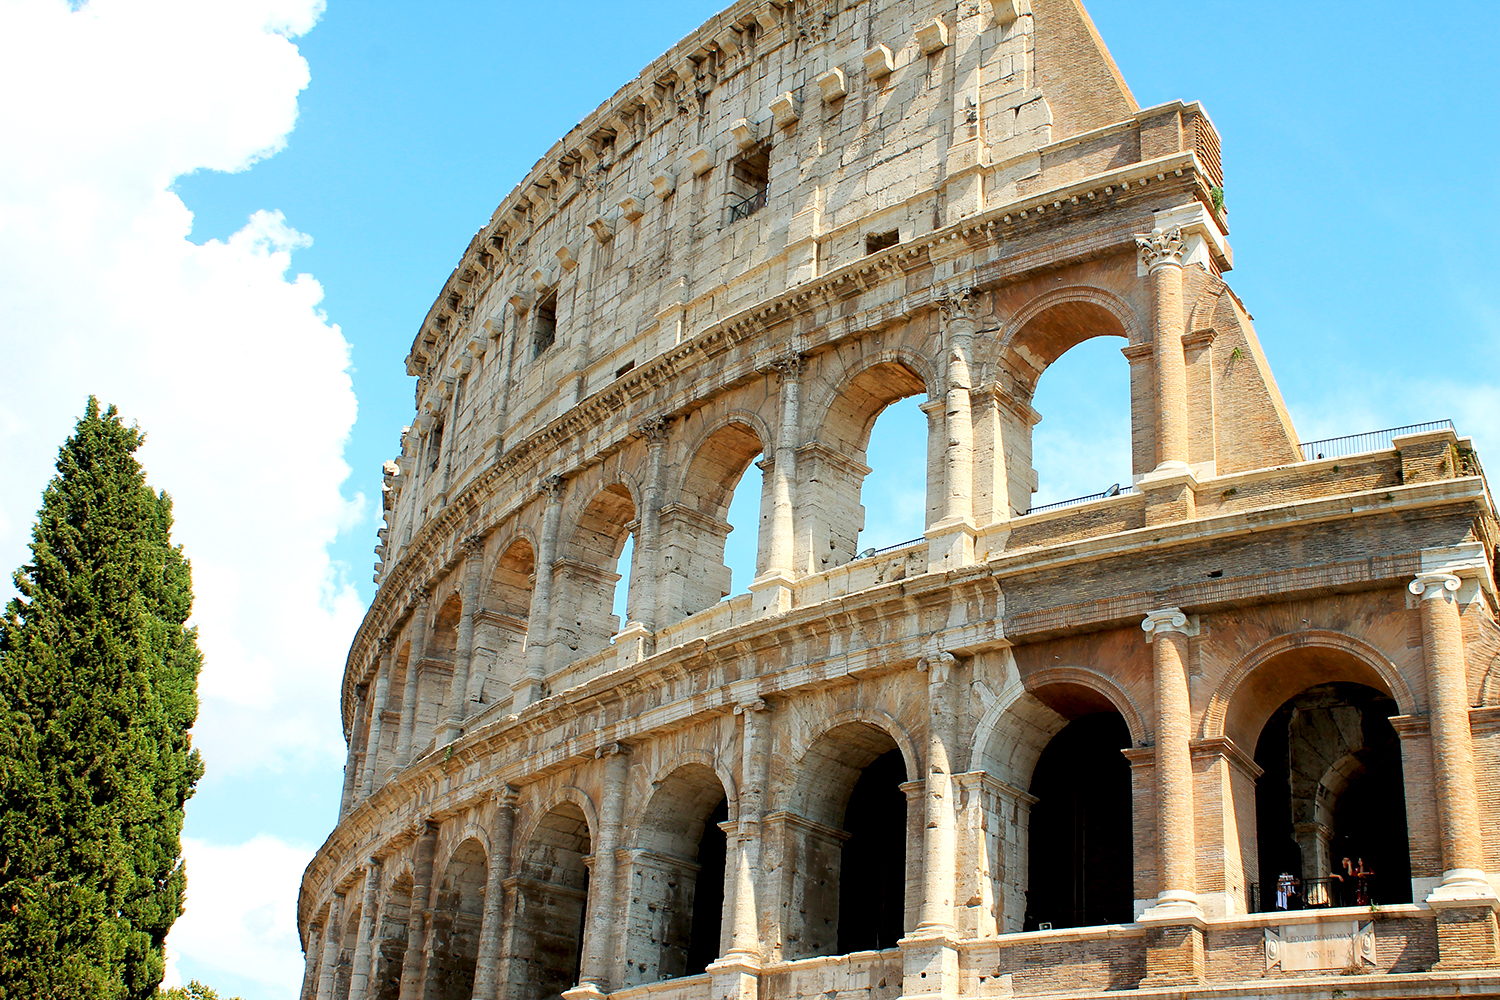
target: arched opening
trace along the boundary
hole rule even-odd
[[[490,579],[480,613],[476,619],[470,678],[472,696],[482,705],[509,702],[514,686],[524,672],[527,631],[536,568],[534,551],[530,542],[519,537],[507,547],[498,560]]]
[[[1030,816],[1029,886],[1024,929],[1059,928],[1130,922],[1133,918],[1133,884],[1131,781],[1129,764],[1120,751],[1130,746],[1130,733],[1122,717],[1098,695],[1068,709],[1075,716],[1048,743],[1038,759],[1028,792],[1035,797]]]
[[[820,572],[853,560],[861,550],[896,544],[920,535],[928,522],[931,503],[926,490],[933,454],[928,445],[928,423],[914,404],[894,411],[890,430],[882,426],[882,437],[890,440],[877,451],[870,449],[872,429],[883,412],[897,402],[928,390],[918,372],[900,361],[885,361],[865,369],[848,382],[824,416],[816,447],[799,451],[798,476],[805,493],[799,551],[807,561],[804,571]],[[886,512],[910,509],[912,488],[920,483],[923,497],[923,522],[912,535],[860,541],[870,507],[879,512],[871,527],[900,532],[911,530],[909,514],[885,521]],[[868,492],[865,488],[872,458],[881,469]]]
[[[624,572],[628,578],[630,558],[637,514],[630,490],[619,482],[600,490],[587,502],[577,519],[558,569],[558,590],[552,608],[574,613],[571,621],[565,616],[557,624],[554,645],[554,668],[607,647],[633,609],[633,604],[644,596],[631,591],[633,581],[627,579],[624,587],[617,588]]]
[[[448,861],[439,885],[431,925],[432,940],[427,974],[428,987],[424,995],[435,1000],[468,1000],[472,995],[476,969],[487,872],[487,860],[484,849],[478,840],[471,838],[461,843]]]
[[[454,592],[440,606],[433,618],[428,645],[422,662],[416,665],[419,672],[419,698],[413,737],[414,758],[429,749],[438,729],[446,720],[449,710],[448,700],[452,681],[459,626],[463,613],[462,598]]]
[[[1084,298],[1052,304],[1026,321],[997,361],[999,386],[989,437],[994,441],[993,460],[983,473],[997,517],[1022,515],[1052,503],[1108,492],[1112,486],[1130,487],[1132,473],[1144,473],[1155,466],[1154,456],[1141,455],[1142,441],[1150,442],[1150,427],[1133,427],[1129,366],[1119,353],[1120,339],[1128,336],[1119,318],[1106,307]]]
[[[802,901],[784,929],[786,958],[800,958],[894,947],[905,930],[908,893],[907,847],[914,834],[908,822],[907,795],[902,787],[908,777],[904,756],[889,733],[867,722],[851,722],[833,728],[814,743],[800,765],[800,782],[794,800],[797,814],[785,817],[785,836],[790,843],[789,897]]]
[[[1398,737],[1389,719],[1398,712],[1395,702],[1380,690],[1359,683],[1333,682],[1311,686],[1281,704],[1265,723],[1255,747],[1255,761],[1264,770],[1256,785],[1256,817],[1260,877],[1252,908],[1262,910],[1411,902],[1411,876],[1403,773]]]
[[[761,485],[753,482],[738,490],[745,472],[762,452],[762,442],[754,430],[744,423],[730,423],[711,434],[701,443],[691,461],[675,499],[661,509],[663,563],[661,568],[661,627],[712,606],[732,593],[732,572],[726,554],[729,537],[735,526],[730,520],[731,501],[743,494],[756,500],[754,516],[747,523],[753,529],[759,525]],[[751,577],[745,574],[740,582],[747,585]]]
[[[728,821],[728,799],[716,773],[704,764],[688,764],[674,771],[658,785],[645,811],[631,858],[629,913],[626,931],[626,986],[702,973],[719,954],[722,934],[726,838],[719,824]]]
[[[371,1000],[399,1000],[400,986],[408,940],[408,927],[411,906],[412,878],[408,873],[397,879],[388,891],[385,902],[380,911],[380,919],[374,951],[370,994]]]
[[[857,543],[860,553],[922,538],[926,525],[940,516],[929,509],[927,456],[928,421],[921,409],[919,396],[909,396],[890,405],[880,412],[872,426],[865,452],[871,470],[860,487],[865,519]]]
[[[344,926],[342,932],[339,952],[334,971],[333,1000],[348,1000],[350,992],[353,958],[358,942],[358,931],[362,910],[362,906],[356,905],[346,909]]]
[[[577,805],[567,801],[552,808],[537,824],[520,856],[517,869],[514,926],[515,947],[510,965],[510,984],[506,995],[520,1000],[552,1000],[578,982],[588,887],[587,859],[592,848],[587,818]]]
[[[1128,365],[1120,353],[1120,339],[1103,336],[1082,341],[1047,366],[1030,404],[1042,418],[1033,431],[1031,452],[1038,485],[1030,501],[1033,508],[1109,491],[1115,485],[1128,490],[1132,481],[1130,386]]]
[[[994,900],[986,912],[975,913],[973,934],[1012,933],[1050,923],[1053,927],[1074,926],[1076,922],[1129,922],[1134,911],[1134,839],[1131,771],[1121,749],[1129,746],[1137,716],[1127,697],[1094,671],[1079,667],[1046,668],[1030,674],[1029,688],[980,726],[977,764],[991,780],[983,783],[980,803],[985,819],[971,841],[980,863],[973,891],[981,900]],[[1050,646],[1030,651],[1026,659],[1053,659]]]
[[[403,703],[410,665],[411,641],[403,642],[392,659],[391,675],[389,683],[380,746],[377,750],[376,788],[380,787],[397,765],[396,751],[400,742]]]

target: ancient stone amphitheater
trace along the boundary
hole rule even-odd
[[[408,360],[418,411],[388,472],[377,595],[350,649],[341,700],[350,758],[338,824],[307,870],[298,906],[308,999],[880,1000],[1058,994],[1417,997],[1500,993],[1493,872],[1500,872],[1500,690],[1492,501],[1470,444],[1447,421],[1300,445],[1243,305],[1221,278],[1230,265],[1217,131],[1196,102],[1139,108],[1077,0],[740,0],[656,60],[550,149],[474,238],[419,329]],[[1035,509],[1031,399],[1050,364],[1084,339],[1116,336],[1130,376],[1131,486]],[[869,429],[884,407],[917,394],[928,422],[924,537],[886,550],[860,550]],[[746,593],[727,599],[728,500],[744,475],[761,476],[757,572]],[[617,581],[629,577],[626,621],[612,613]]]

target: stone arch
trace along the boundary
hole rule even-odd
[[[1375,647],[1349,634],[1331,630],[1314,629],[1273,637],[1246,653],[1225,677],[1211,698],[1201,727],[1204,739],[1228,737],[1249,754],[1267,719],[1290,697],[1315,684],[1342,681],[1362,684],[1380,690],[1396,701],[1400,713],[1413,714],[1417,708],[1413,694],[1397,667]],[[1271,660],[1281,658],[1294,653],[1293,672],[1261,670]]]
[[[540,824],[551,813],[564,804],[572,804],[583,815],[589,837],[593,837],[598,829],[598,814],[590,796],[580,788],[569,785],[559,789],[546,799],[535,809],[522,830],[523,835],[517,838],[517,844],[527,844],[535,838]]]
[[[1004,353],[1013,349],[1020,334],[1039,317],[1051,310],[1075,304],[1084,304],[1109,315],[1118,329],[1117,335],[1125,337],[1131,345],[1145,342],[1145,329],[1131,304],[1112,291],[1091,285],[1071,285],[1052,289],[1033,298],[1008,318],[1001,326],[998,334],[984,360],[988,363],[997,363]],[[1059,351],[1049,359],[1053,360],[1063,352]],[[1069,344],[1075,344],[1086,338],[1081,338]]]
[[[507,701],[524,673],[531,603],[536,576],[536,550],[529,532],[517,529],[498,549],[489,574],[481,605],[476,614],[470,672],[470,695],[484,706]]]
[[[921,774],[915,749],[900,725],[885,712],[867,709],[840,713],[819,725],[798,760],[786,812],[776,814],[783,844],[782,898],[793,900],[795,912],[786,914],[781,931],[788,959],[892,947],[913,926],[921,873],[906,861],[919,855],[923,825],[920,808],[908,808],[907,782]]]
[[[635,827],[628,879],[630,889],[625,931],[625,986],[702,973],[721,950],[727,840],[719,824],[728,820],[729,794],[713,764],[686,760],[652,783],[654,789]]]
[[[436,899],[431,919],[425,996],[434,1000],[468,1000],[472,995],[477,965],[479,942],[489,861],[488,850],[484,842],[474,836],[466,836],[454,848],[440,869],[442,873],[436,884]]]
[[[460,623],[465,612],[462,596],[455,589],[433,607],[427,643],[422,661],[417,665],[419,689],[413,739],[413,758],[420,756],[433,740],[438,730],[444,723],[451,707],[448,703],[453,675]]]
[[[1127,692],[1103,672],[1090,667],[1066,664],[1032,671],[1003,688],[978,724],[971,747],[970,768],[984,772],[992,781],[982,788],[981,807],[989,816],[977,852],[988,878],[981,894],[993,899],[993,921],[983,925],[1000,933],[1019,931],[1038,921],[1027,904],[1033,864],[1032,837],[1033,808],[1038,802],[1033,785],[1049,747],[1060,753],[1071,753],[1058,738],[1088,746],[1103,770],[1118,772],[1104,790],[1116,798],[1124,791],[1124,813],[1117,808],[1100,816],[1105,832],[1115,836],[1121,821],[1130,829],[1129,774],[1125,760],[1098,746],[1104,734],[1084,732],[1073,724],[1096,730],[1111,716],[1118,718],[1129,743],[1140,744],[1150,739],[1139,709]],[[1124,859],[1124,902],[1128,910],[1132,866],[1128,854]],[[1075,888],[1081,877],[1078,866],[1070,862],[1066,875]],[[1130,844],[1140,840],[1139,831],[1131,831]],[[1045,828],[1050,821],[1045,813],[1038,818]],[[1064,880],[1060,871],[1057,889],[1062,892]],[[1055,922],[1054,914],[1039,918]]]
[[[451,840],[449,849],[440,859],[440,863],[435,865],[435,870],[440,871],[444,870],[453,856],[465,842],[472,841],[478,843],[486,858],[491,856],[489,833],[484,827],[472,820],[467,820]]]
[[[596,817],[588,797],[572,786],[559,790],[531,820],[517,852],[511,959],[507,966],[507,996],[519,1000],[550,1000],[577,983],[587,902],[589,875],[587,861],[592,852]]]
[[[925,393],[930,398],[941,389],[932,361],[906,349],[892,349],[864,354],[812,393],[804,412],[804,424],[815,429],[811,441],[798,447],[799,522],[796,558],[803,572],[819,572],[847,563],[856,557],[864,524],[863,487],[871,469],[866,460],[870,434],[878,417],[891,405],[903,399]],[[928,483],[924,527],[931,522],[937,492],[933,487],[934,457],[929,428],[927,453],[922,467]]]
[[[632,484],[626,479],[618,479],[601,487],[573,507],[572,529],[560,547],[562,557],[554,570],[556,577],[553,617],[555,632],[552,644],[555,668],[606,647],[622,625],[613,611],[615,588],[621,577],[616,570],[626,543],[636,529],[639,504]]]
[[[661,785],[672,773],[689,764],[700,765],[713,771],[717,777],[726,795],[730,820],[736,820],[738,816],[737,784],[733,772],[725,766],[721,758],[715,753],[700,749],[688,749],[677,754],[659,767],[651,777],[650,783],[653,790]]]
[[[755,457],[767,449],[759,419],[752,423],[735,414],[717,421],[697,437],[689,451],[685,467],[661,511],[661,553],[659,591],[662,607],[657,624],[659,628],[712,606],[731,591],[731,572],[724,560],[726,540],[732,528],[728,521],[729,504],[741,479],[750,468]]]

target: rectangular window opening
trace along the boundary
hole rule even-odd
[[[533,357],[537,357],[553,345],[556,338],[556,319],[557,293],[555,289],[541,296],[536,306],[533,322]]]
[[[614,374],[615,378],[617,379],[632,370],[635,366],[635,362],[631,360],[616,370]]]
[[[444,424],[440,421],[436,421],[430,433],[428,446],[429,472],[435,472],[441,463],[442,443]]]
[[[897,245],[900,241],[899,230],[892,230],[887,232],[867,234],[865,241],[865,254],[870,255]]]
[[[761,144],[732,160],[730,166],[729,186],[730,200],[729,219],[731,223],[752,215],[766,204],[769,185],[770,145]]]

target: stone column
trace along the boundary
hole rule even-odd
[[[761,699],[737,705],[734,712],[742,717],[742,765],[739,814],[735,846],[730,945],[725,957],[758,967],[762,958],[758,914],[758,879],[764,806],[764,779],[767,757],[767,720],[769,706]]]
[[[565,493],[564,477],[553,475],[544,480],[541,487],[545,502],[542,533],[539,542],[536,563],[536,575],[528,621],[527,658],[525,677],[514,687],[513,711],[518,710],[541,699],[545,686],[548,650],[551,639],[551,598],[562,505]]]
[[[495,793],[495,826],[491,836],[491,857],[489,861],[472,1000],[498,1000],[501,983],[499,972],[505,908],[504,904],[505,884],[510,878],[513,865],[513,839],[517,802],[517,790],[507,784]]]
[[[308,928],[307,944],[304,953],[304,978],[299,994],[299,1000],[316,1000],[318,991],[322,957],[322,950],[324,929],[322,924],[314,922]]]
[[[339,814],[341,818],[346,815],[352,806],[355,793],[359,787],[359,778],[362,772],[366,755],[360,747],[365,738],[365,729],[368,687],[359,684],[356,688],[356,705],[344,775]]]
[[[1442,881],[1425,901],[1437,911],[1440,961],[1435,968],[1451,969],[1500,964],[1495,912],[1500,903],[1485,874],[1483,848],[1469,712],[1468,676],[1457,593],[1463,584],[1458,576],[1445,572],[1423,572],[1408,587],[1418,597],[1428,693],[1432,752],[1443,869]]]
[[[352,963],[348,1000],[366,1000],[369,990],[369,980],[371,975],[373,940],[375,934],[381,877],[381,863],[378,858],[370,857],[367,864],[356,945]]]
[[[439,824],[428,820],[416,845],[413,869],[413,885],[408,922],[407,946],[404,954],[399,996],[399,1000],[423,1000],[428,926],[431,918],[433,867]]]
[[[1158,824],[1159,882],[1157,901],[1150,912],[1169,910],[1201,916],[1196,893],[1196,851],[1191,754],[1191,713],[1187,677],[1188,657],[1187,638],[1193,631],[1185,614],[1175,607],[1149,613],[1141,625],[1152,645],[1156,702],[1156,767]]]
[[[918,668],[928,674],[928,771],[925,781],[925,821],[922,900],[917,934],[953,936],[956,932],[954,913],[954,890],[956,879],[956,835],[952,788],[951,754],[956,744],[956,714],[953,697],[955,658],[951,653],[942,652],[918,660]]]
[[[807,362],[801,355],[793,354],[774,363],[773,368],[780,381],[780,420],[777,428],[772,467],[771,524],[764,571],[750,586],[758,614],[774,614],[791,610],[795,572],[797,441],[800,429],[800,384]]]
[[[669,419],[657,416],[644,421],[640,429],[648,448],[647,474],[644,486],[644,508],[641,513],[635,562],[646,569],[650,600],[639,602],[642,606],[635,609],[640,623],[649,634],[661,627],[663,618],[661,581],[663,563],[661,517],[665,467],[664,457]]]
[[[390,680],[393,656],[393,642],[387,637],[380,640],[378,648],[378,662],[367,747],[361,784],[360,797],[365,800],[373,794],[379,762],[380,750],[383,737],[383,727],[384,715],[388,709]]]
[[[1141,264],[1148,270],[1152,293],[1152,323],[1156,372],[1158,469],[1185,470],[1188,466],[1188,427],[1186,393],[1186,368],[1182,340],[1184,323],[1182,261],[1185,247],[1180,228],[1165,231],[1158,228],[1148,235],[1136,235]]]
[[[344,893],[335,892],[331,901],[322,944],[322,952],[318,980],[317,1000],[333,1000],[334,989],[339,951],[342,944]]]
[[[627,747],[619,743],[612,743],[598,749],[596,756],[604,760],[604,771],[598,837],[594,844],[578,987],[563,994],[569,1000],[606,995],[610,988],[608,971],[614,957],[614,929],[621,923],[618,911],[618,867],[616,854],[621,844],[621,833],[629,759]]]
[[[974,476],[974,437],[970,394],[972,387],[970,368],[971,341],[977,326],[978,304],[976,291],[965,288],[949,294],[937,301],[942,317],[947,362],[944,402],[944,492],[940,519],[925,532],[929,540],[929,567],[933,570],[950,569],[973,562],[975,528],[973,510]]]
[[[456,643],[454,667],[449,690],[449,713],[437,745],[449,744],[460,737],[468,713],[470,676],[475,625],[482,581],[483,554],[485,543],[483,536],[474,535],[464,541],[465,561],[462,589],[462,611]]]
[[[403,767],[410,763],[420,680],[420,664],[425,654],[431,594],[430,588],[424,587],[417,592],[417,602],[412,621],[412,633],[403,696],[400,728],[396,756],[396,768]]]
[[[1149,613],[1141,625],[1152,645],[1156,699],[1156,734],[1155,759],[1158,823],[1158,893],[1153,905],[1140,916],[1139,922],[1155,926],[1147,945],[1147,982],[1158,985],[1202,982],[1204,974],[1203,943],[1204,921],[1196,890],[1196,844],[1191,747],[1191,709],[1187,677],[1188,659],[1187,637],[1197,631],[1180,608],[1171,607]]]

